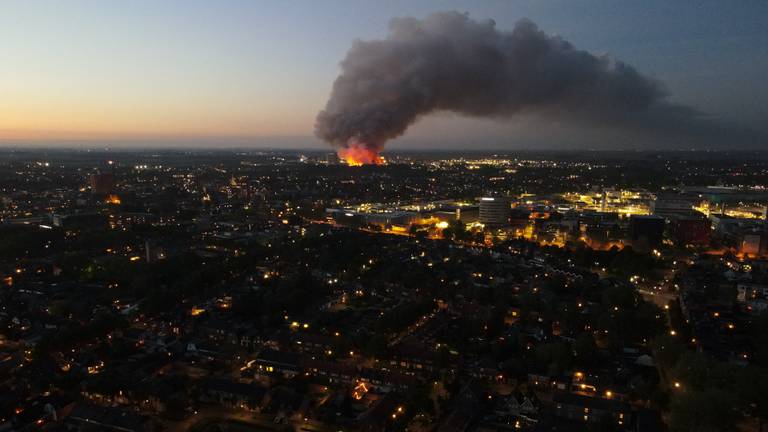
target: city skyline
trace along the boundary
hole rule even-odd
[[[767,33],[759,26],[766,4],[746,1],[734,7],[713,1],[687,5],[586,2],[491,2],[480,5],[463,2],[395,2],[387,5],[335,2],[320,5],[304,2],[285,4],[234,2],[213,5],[201,2],[135,3],[129,6],[70,2],[65,4],[9,2],[0,23],[7,68],[0,75],[0,145],[135,147],[157,146],[200,147],[329,148],[312,135],[315,115],[324,105],[345,54],[355,39],[374,40],[386,37],[389,18],[411,16],[421,19],[436,11],[458,10],[479,21],[494,19],[498,31],[511,31],[519,20],[529,18],[548,35],[555,35],[595,55],[607,54],[636,68],[640,73],[662,83],[672,103],[684,105],[761,137],[757,149],[764,143],[762,125],[768,111],[766,88],[758,83],[768,68],[765,54]],[[528,115],[502,120],[478,120],[441,112],[420,119],[405,136],[394,141],[391,149],[401,149],[666,148],[670,145],[663,135],[640,136]],[[676,148],[734,148],[731,142],[700,144],[694,141]]]

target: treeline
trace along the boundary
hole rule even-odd
[[[676,336],[666,335],[655,339],[652,344],[654,355],[668,399],[661,402],[669,402],[670,418],[670,426],[675,431],[732,431],[737,429],[741,423],[750,418],[757,422],[758,431],[765,430],[768,419],[768,372],[764,346],[757,345],[758,353],[746,367],[717,359],[707,354],[690,350],[688,345],[683,343],[680,333]],[[768,314],[764,314],[753,323],[753,343],[765,343],[768,336]]]

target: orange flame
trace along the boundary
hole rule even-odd
[[[353,395],[354,399],[359,400],[361,400],[366,393],[368,393],[369,390],[365,383],[361,381],[356,386],[353,391]]]
[[[386,161],[383,157],[379,155],[378,151],[367,147],[363,144],[356,142],[352,142],[347,147],[339,148],[337,152],[340,159],[345,163],[350,166],[375,165],[381,165],[386,163]]]

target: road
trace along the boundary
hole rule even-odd
[[[193,426],[205,424],[205,422],[233,420],[254,431],[304,431],[325,432],[327,429],[320,424],[311,420],[303,421],[296,421],[286,425],[281,425],[275,424],[272,420],[274,415],[255,413],[243,410],[236,410],[215,406],[203,406],[198,409],[197,413],[181,421],[176,421],[162,420],[163,430],[171,432],[185,432],[190,431]]]
[[[641,288],[638,288],[638,292],[642,295],[645,300],[651,302],[655,303],[658,307],[664,308],[671,301],[677,299],[677,294],[672,293],[663,291],[653,291]]]

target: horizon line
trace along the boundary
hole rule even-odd
[[[0,140],[0,152],[29,151],[81,151],[106,152],[110,151],[129,152],[155,151],[178,152],[192,152],[196,151],[233,152],[243,151],[260,152],[299,152],[324,153],[335,153],[335,149],[331,147],[325,148],[318,146],[311,147],[307,146],[283,147],[256,145],[251,146],[177,145],[132,146],[88,145],[54,145],[14,144],[8,145]],[[463,153],[467,154],[510,153],[569,153],[578,152],[601,153],[747,153],[768,154],[768,149],[732,149],[692,148],[646,148],[642,149],[620,148],[613,149],[586,147],[558,148],[498,148],[476,149],[462,149],[450,148],[442,149],[419,147],[385,149],[384,153],[396,154],[401,153]]]

